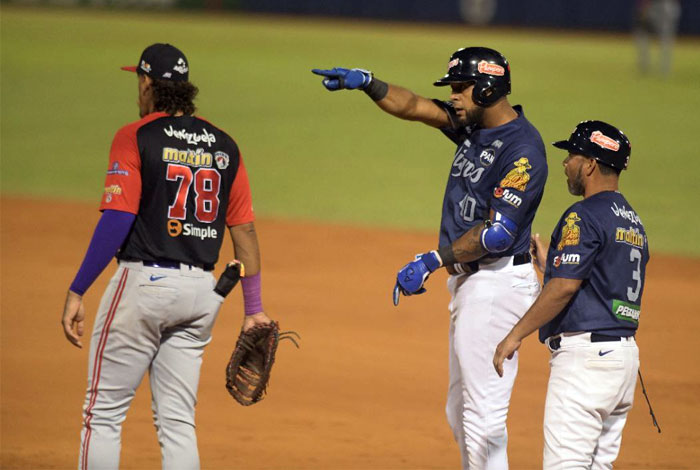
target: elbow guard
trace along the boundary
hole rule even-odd
[[[488,253],[500,253],[505,251],[513,245],[517,231],[517,225],[505,216],[496,211],[494,221],[486,221],[486,226],[481,233],[481,245]]]

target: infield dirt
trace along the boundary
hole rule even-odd
[[[447,371],[448,296],[443,272],[431,277],[426,295],[401,300],[399,308],[392,307],[390,295],[396,270],[416,253],[435,245],[433,235],[262,219],[257,222],[263,257],[263,295],[266,311],[285,328],[302,334],[301,350],[281,343],[267,398],[247,409],[232,401],[224,387],[224,370],[239,330],[243,308],[239,291],[226,300],[204,358],[196,413],[202,468],[291,469],[396,469],[458,468],[459,455],[444,417]],[[0,467],[9,469],[76,468],[82,405],[86,384],[87,350],[77,350],[65,340],[59,322],[66,290],[82,258],[99,215],[95,206],[3,197],[2,202],[1,431]],[[656,434],[639,386],[625,431],[617,468],[672,469],[700,468],[700,426],[699,422],[700,372],[696,358],[700,317],[694,293],[700,282],[700,260],[667,257],[655,254],[654,240],[650,240],[652,249],[638,339],[645,382],[663,433]],[[509,414],[509,453],[512,470],[534,468],[541,466],[543,405],[548,374],[548,351],[531,336],[521,348],[520,367]],[[160,456],[150,412],[150,394],[147,381],[139,389],[123,428],[122,469],[160,468]],[[99,300],[114,267],[112,263],[85,296],[88,336]],[[230,242],[225,241],[221,262],[232,257]]]

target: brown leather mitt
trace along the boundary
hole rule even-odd
[[[234,399],[244,406],[248,406],[258,402],[262,399],[266,391],[278,344],[281,339],[289,339],[299,348],[296,338],[300,338],[296,332],[280,332],[278,322],[273,322],[266,324],[259,324],[245,332],[241,331],[234,350],[226,370],[226,388]]]

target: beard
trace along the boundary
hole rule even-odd
[[[582,196],[585,192],[585,188],[583,183],[582,170],[581,165],[575,175],[567,178],[567,183],[568,189],[571,194],[575,196]]]
[[[483,128],[483,121],[485,109],[479,106],[477,106],[472,109],[465,109],[465,117],[461,123],[463,126],[467,126],[476,125]]]

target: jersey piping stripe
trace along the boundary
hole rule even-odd
[[[81,469],[87,470],[88,453],[91,434],[91,429],[90,424],[92,416],[91,411],[95,404],[97,396],[97,388],[99,384],[103,355],[110,327],[121,298],[128,275],[128,269],[125,268],[121,277],[110,306],[106,320],[101,332],[93,367],[93,375],[90,388],[91,398],[86,411],[86,417],[85,421],[86,433],[83,443]]]

